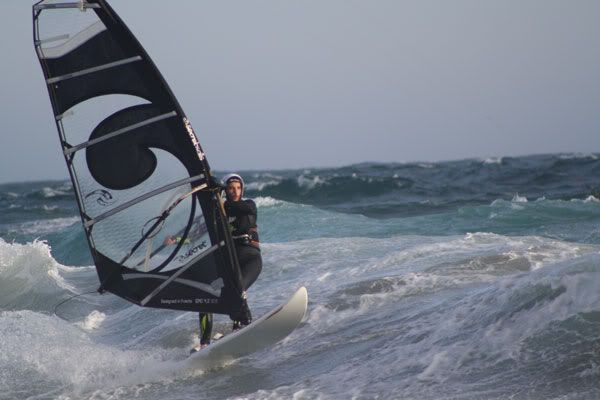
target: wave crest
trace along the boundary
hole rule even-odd
[[[76,290],[64,280],[60,273],[62,266],[52,257],[50,246],[44,241],[36,240],[28,244],[8,243],[0,238],[0,292],[2,296],[0,300],[0,307],[4,309],[28,309],[49,311],[55,303],[59,294],[65,291],[73,292]]]
[[[271,207],[283,205],[285,202],[274,198],[269,196],[264,197],[260,197],[260,196],[253,199],[257,206],[258,207]]]

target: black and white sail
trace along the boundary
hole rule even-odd
[[[217,190],[211,186],[209,165],[190,123],[164,79],[141,45],[105,0],[91,0],[68,3],[46,0],[33,5],[34,43],[44,74],[64,155],[74,187],[85,232],[97,270],[101,292],[108,291],[141,306],[232,314],[241,307],[243,293],[237,259]]]

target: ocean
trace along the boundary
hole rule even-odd
[[[0,184],[0,399],[344,399],[600,399],[600,154],[551,154],[419,163],[363,163],[344,167],[242,172],[247,184],[246,196],[254,199],[258,206],[264,265],[262,274],[249,292],[249,303],[256,318],[282,302],[299,286],[308,287],[309,309],[301,325],[283,343],[210,370],[187,370],[180,366],[196,339],[197,314],[137,307],[112,295],[92,293],[98,285],[69,181],[52,181]],[[230,325],[227,316],[216,316],[216,331]],[[58,304],[76,294],[81,295],[63,304]]]

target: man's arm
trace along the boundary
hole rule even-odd
[[[213,189],[220,190],[218,191],[226,190],[226,186],[224,185],[213,176],[209,174],[208,179],[208,183],[210,188]]]

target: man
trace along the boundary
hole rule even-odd
[[[226,199],[224,206],[231,233],[235,243],[236,252],[242,275],[243,303],[241,311],[236,315],[230,316],[233,321],[233,331],[237,330],[251,323],[252,317],[246,301],[246,291],[257,279],[262,269],[262,262],[257,225],[257,207],[253,200],[242,198],[244,189],[244,182],[241,176],[237,174],[228,174],[223,178],[222,183],[226,192]],[[212,314],[200,313],[200,349],[210,345],[212,330]]]

